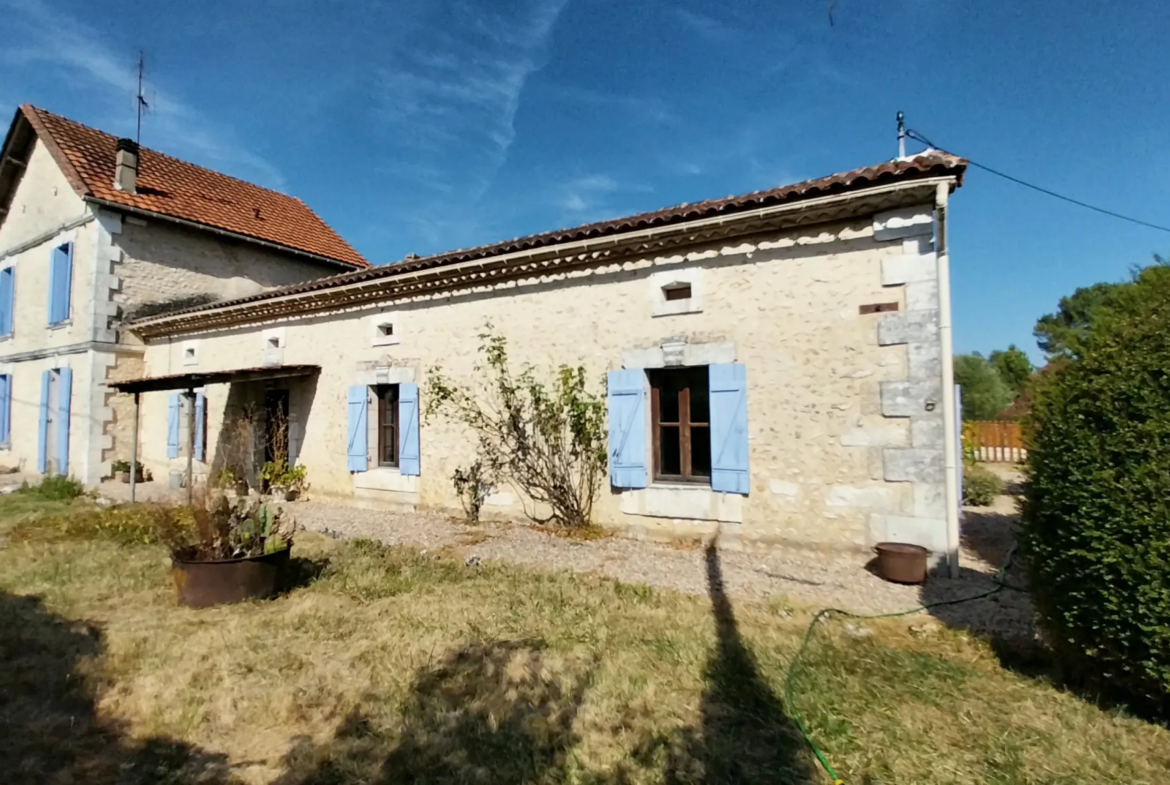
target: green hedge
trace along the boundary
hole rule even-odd
[[[1021,541],[1029,572],[1029,581],[1043,627],[1065,663],[1100,686],[1122,690],[1133,703],[1162,713],[1170,709],[1170,276],[1167,268],[1150,268],[1139,277],[1128,294],[1125,310],[1096,323],[1080,355],[1053,372],[1041,387],[1032,413]]]

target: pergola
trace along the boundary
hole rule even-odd
[[[140,393],[149,392],[181,390],[188,401],[188,432],[193,437],[188,439],[186,477],[189,504],[193,498],[193,468],[195,417],[195,389],[215,384],[243,383],[284,378],[310,376],[319,373],[320,365],[281,365],[221,371],[195,372],[107,382],[107,386],[119,392],[132,393],[134,397],[133,433],[131,443],[130,500],[135,501],[140,405]]]

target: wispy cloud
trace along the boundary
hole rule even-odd
[[[515,120],[524,87],[531,74],[543,66],[547,45],[556,21],[567,0],[528,0],[508,5],[508,10],[491,11],[460,2],[444,4],[432,19],[432,28],[418,33],[427,39],[427,46],[402,47],[391,62],[376,71],[374,88],[381,114],[395,143],[409,159],[389,167],[408,176],[412,170],[423,176],[415,181],[442,193],[459,187],[473,200],[483,195],[505,162],[516,135]]]
[[[727,43],[744,38],[744,32],[727,23],[709,15],[681,8],[674,8],[674,14],[685,26],[701,37],[715,43]]]
[[[89,90],[99,90],[111,99],[118,99],[127,107],[126,118],[133,118],[136,77],[131,58],[116,55],[104,44],[98,32],[39,0],[0,0],[0,9],[15,28],[13,37],[22,43],[1,53],[0,58],[12,74],[26,68],[57,69]],[[144,144],[176,156],[279,190],[286,186],[281,172],[272,164],[240,143],[233,132],[155,85],[150,91],[151,112],[144,124]],[[131,133],[133,120],[118,121],[121,127],[103,129]],[[53,107],[67,113],[68,107]]]

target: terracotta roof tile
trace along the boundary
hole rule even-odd
[[[323,257],[357,268],[368,268],[370,264],[300,200],[145,148],[140,148],[137,193],[132,194],[113,188],[116,137],[27,104],[20,109],[54,157],[79,195],[188,221],[282,246],[292,250]]]
[[[261,302],[275,298],[305,294],[372,280],[389,279],[411,272],[569,242],[619,234],[789,203],[795,203],[825,196],[861,191],[870,187],[936,177],[951,177],[961,186],[968,160],[940,151],[928,150],[922,154],[776,188],[730,197],[677,206],[620,218],[508,240],[501,242],[422,257],[410,257],[400,262],[308,281],[233,300],[193,307],[151,317],[161,319]]]

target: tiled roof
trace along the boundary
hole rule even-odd
[[[397,263],[327,277],[275,289],[246,297],[159,314],[148,318],[162,319],[323,291],[347,285],[396,277],[407,273],[543,247],[692,221],[833,195],[859,191],[872,187],[936,177],[951,177],[960,185],[967,166],[966,159],[938,151],[928,150],[922,154],[763,191],[672,207],[623,218],[609,220],[420,258],[410,257]]]
[[[178,219],[229,232],[331,260],[357,268],[367,268],[370,264],[300,200],[145,148],[140,149],[136,194],[120,191],[113,188],[116,153],[116,137],[30,105],[22,105],[21,112],[46,145],[76,191],[82,196]]]

